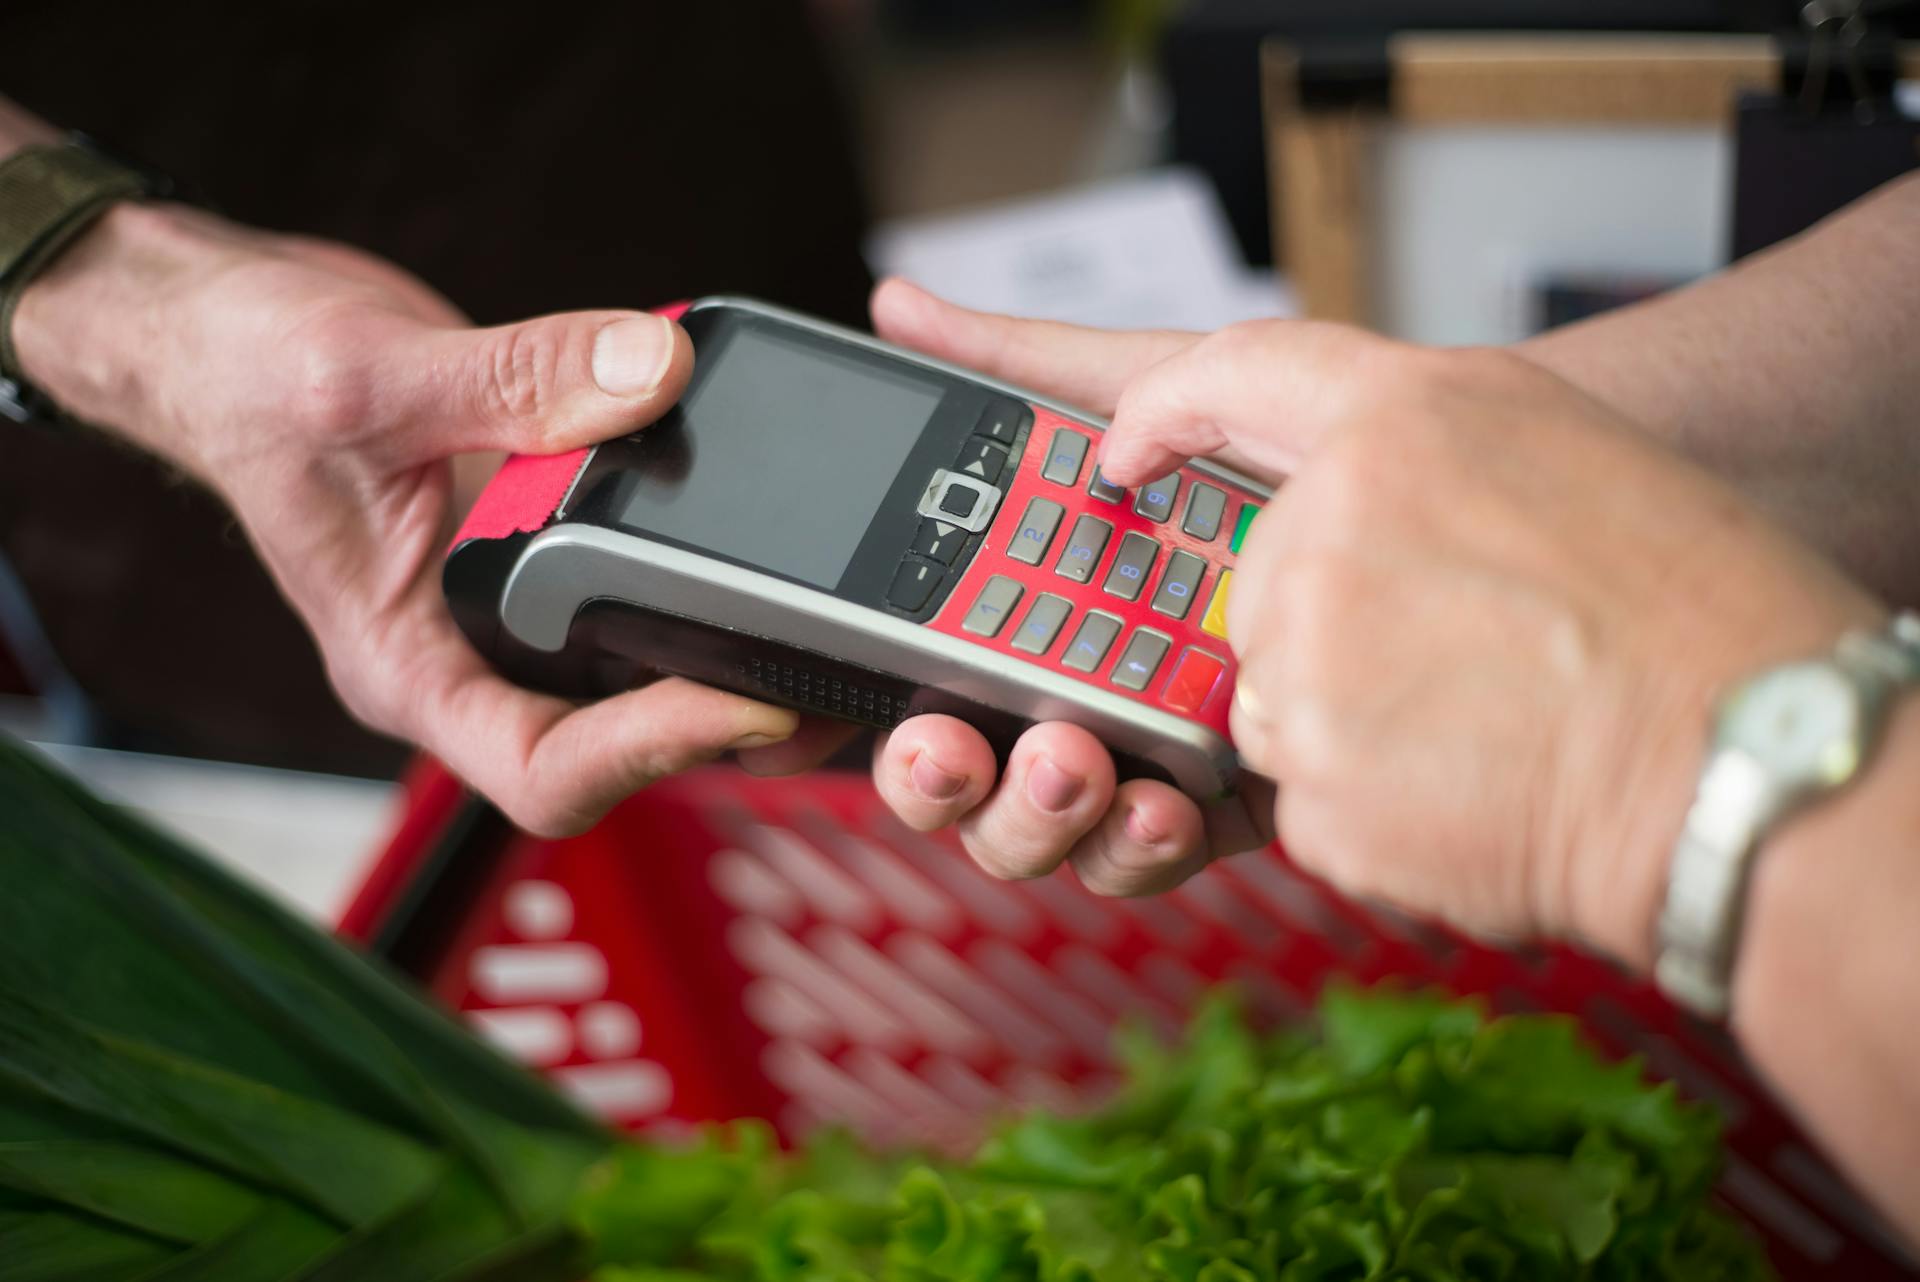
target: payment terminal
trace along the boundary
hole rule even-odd
[[[1267,492],[1232,472],[1198,461],[1130,492],[1105,482],[1093,462],[1102,420],[1002,383],[839,327],[751,300],[712,297],[680,314],[697,354],[689,387],[672,412],[633,435],[563,456],[510,459],[473,510],[444,567],[445,594],[466,637],[504,673],[531,687],[589,698],[670,673],[803,711],[886,729],[915,714],[940,711],[970,721],[1003,752],[1028,724],[1058,719],[1083,725],[1111,748],[1123,775],[1161,777],[1203,801],[1232,791],[1238,767],[1226,728],[1235,668],[1223,625],[1236,554]]]

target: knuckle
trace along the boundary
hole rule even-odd
[[[510,783],[491,791],[490,799],[521,829],[540,838],[551,839],[577,836],[593,826],[620,796],[642,789],[651,779],[631,776],[627,786],[615,795],[606,780],[584,780],[565,769],[554,770],[554,763],[538,761],[537,754],[527,770]]]
[[[888,803],[895,816],[911,830],[921,833],[932,833],[949,826],[953,817],[941,808],[933,807],[911,796],[897,796]]]
[[[352,439],[367,430],[373,416],[374,394],[365,345],[356,327],[344,318],[328,317],[308,327],[298,348],[297,366],[290,416],[312,434],[326,440]]]
[[[1520,380],[1531,381],[1539,372],[1538,368],[1523,358],[1499,346],[1478,346],[1453,349],[1440,353],[1447,361],[1447,374],[1454,386],[1478,390],[1509,385]]]
[[[1116,398],[1113,419],[1114,423],[1124,425],[1139,417],[1150,405],[1152,396],[1151,385],[1154,380],[1151,371],[1128,382]]]
[[[1412,415],[1397,420],[1384,416],[1366,416],[1331,441],[1319,466],[1295,480],[1293,488],[1310,498],[1312,527],[1338,542],[1353,542],[1368,536],[1407,506],[1427,501],[1433,466],[1423,442],[1424,416]]]
[[[328,663],[330,682],[344,707],[355,720],[376,731],[392,731],[397,729],[397,719],[392,713],[389,699],[377,696],[361,681],[353,678],[333,664]]]
[[[1268,320],[1250,320],[1232,323],[1215,331],[1202,341],[1210,357],[1229,364],[1235,364],[1259,356],[1270,345],[1283,322]]]
[[[1122,390],[1116,401],[1113,420],[1123,433],[1115,441],[1131,443],[1133,437],[1130,429],[1136,431],[1143,425],[1152,425],[1163,416],[1177,409],[1182,381],[1159,371],[1151,369],[1129,382]]]
[[[1338,776],[1347,749],[1339,715],[1330,701],[1312,693],[1302,693],[1286,700],[1271,711],[1266,741],[1289,782],[1316,785]]]
[[[1366,532],[1370,506],[1376,499],[1375,489],[1367,474],[1370,465],[1355,459],[1350,437],[1343,436],[1325,451],[1316,467],[1293,478],[1286,494],[1300,512],[1299,523],[1324,542],[1345,542]],[[1300,553],[1291,549],[1285,563],[1296,568],[1286,577],[1299,578]]]
[[[933,833],[952,826],[963,816],[960,807],[953,802],[930,802],[919,796],[905,785],[887,789],[887,805],[897,818],[914,832]]]
[[[483,348],[477,390],[484,411],[496,418],[535,419],[549,412],[553,406],[565,344],[553,325],[517,325],[496,333]]]
[[[329,683],[348,713],[362,724],[382,733],[409,735],[412,729],[411,682],[393,679],[393,670],[382,664],[376,651],[352,634],[332,625],[316,628],[323,663]]]
[[[999,880],[1029,880],[1048,874],[1057,863],[1059,856],[1045,837],[1025,826],[989,820],[977,826],[963,826],[961,834],[962,844],[977,865]]]
[[[516,827],[533,836],[549,840],[576,836],[592,825],[593,817],[550,797],[516,795],[492,798],[495,803]]]
[[[1286,643],[1288,654],[1284,675],[1270,682],[1264,713],[1264,745],[1288,780],[1322,781],[1341,772],[1352,753],[1352,710],[1342,692],[1348,680],[1343,653],[1336,639],[1331,645],[1327,638],[1338,636],[1338,629],[1303,617],[1289,628]]]
[[[1183,852],[1145,847],[1128,838],[1109,835],[1103,838],[1104,872],[1097,880],[1104,893],[1123,895],[1132,893],[1143,885],[1156,879],[1181,860]]]
[[[1369,385],[1399,402],[1421,401],[1462,382],[1461,349],[1444,349],[1396,343],[1374,349],[1369,358],[1375,367]]]

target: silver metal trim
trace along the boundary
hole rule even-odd
[[[919,515],[975,533],[983,532],[991,523],[1003,496],[999,488],[978,479],[944,469],[937,469],[916,508]],[[938,506],[947,493],[956,487],[968,489],[976,494],[976,504],[970,515],[964,518],[957,517]]]
[[[521,642],[550,654],[564,647],[579,609],[594,599],[626,600],[754,635],[770,637],[935,688],[1032,721],[1063,720],[1079,724],[1114,748],[1161,766],[1190,795],[1206,800],[1229,792],[1238,774],[1238,759],[1227,740],[1206,726],[1139,703],[1103,688],[833,595],[628,533],[592,525],[561,525],[536,534],[518,559],[502,592],[501,623]],[[899,672],[902,653],[915,656],[914,673]]]

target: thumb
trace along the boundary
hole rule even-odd
[[[1198,340],[1199,335],[1173,330],[1108,331],[1049,321],[1028,320],[970,310],[945,301],[899,278],[888,279],[875,288],[870,305],[876,334],[891,342],[924,352],[1103,416],[1111,414],[1124,386],[1142,370]]]
[[[411,450],[421,461],[475,451],[498,450],[536,454],[555,453],[609,439],[650,423],[672,406],[684,389],[694,361],[691,342],[677,323],[656,315],[627,311],[595,311],[552,315],[487,329],[425,329],[385,349],[380,387],[401,398],[395,416],[408,426]]]
[[[1369,382],[1368,368],[1401,346],[1354,328],[1322,322],[1271,320],[1232,325],[1170,355],[1127,385],[1099,449],[1100,473],[1122,487],[1142,484],[1180,466],[1194,456],[1223,454],[1270,474],[1290,474],[1328,431],[1354,411]]]

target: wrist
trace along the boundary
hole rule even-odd
[[[1908,691],[1892,706],[1878,751],[1849,787],[1785,821],[1757,852],[1747,891],[1745,928],[1733,974],[1733,1022],[1743,1041],[1774,1034],[1792,1035],[1792,1023],[1816,1003],[1846,1002],[1855,994],[1875,994],[1888,977],[1911,971],[1911,914],[1920,890],[1920,863],[1914,858],[1920,818],[1920,694]],[[1892,914],[1893,930],[1874,928],[1884,912]]]
[[[1717,726],[1728,710],[1727,697],[1784,664],[1831,655],[1840,637],[1851,632],[1876,633],[1886,626],[1886,612],[1873,600],[1851,590],[1807,595],[1768,613],[1766,625],[1755,615],[1724,631],[1723,645],[1700,635],[1685,649],[1697,662],[1672,662],[1662,681],[1661,714],[1638,714],[1626,766],[1604,774],[1619,821],[1589,827],[1610,841],[1585,844],[1574,851],[1568,919],[1572,937],[1622,962],[1637,973],[1650,973],[1659,952],[1659,923],[1671,889],[1675,853],[1716,749]],[[1774,836],[1792,822],[1792,814],[1761,834],[1760,845],[1747,858],[1747,867],[1759,867]],[[1851,791],[1850,783],[1808,799],[1811,812],[1841,804]],[[1870,747],[1863,772],[1877,768],[1877,752]],[[1744,904],[1747,890],[1735,890]]]
[[[61,131],[4,97],[0,97],[0,160],[27,146],[58,141]]]
[[[217,220],[183,206],[125,201],[113,206],[74,241],[23,291],[11,323],[15,353],[26,378],[72,416],[116,431],[159,453],[172,455],[158,404],[158,376],[178,325],[178,307],[195,281],[213,271],[234,250]]]

